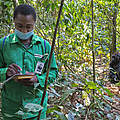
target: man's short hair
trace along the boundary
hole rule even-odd
[[[15,8],[14,15],[14,20],[18,14],[25,15],[32,15],[34,19],[35,22],[36,20],[36,14],[35,9],[31,6],[26,4],[22,4],[20,5]]]

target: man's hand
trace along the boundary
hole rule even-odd
[[[24,85],[27,86],[33,86],[35,82],[36,84],[38,81],[37,77],[34,73],[30,72],[26,72],[26,75],[34,75],[33,78],[29,79],[25,79],[17,80],[17,82],[19,82]]]
[[[26,75],[33,75],[33,78],[29,79],[16,80],[15,78],[15,81],[20,83],[26,86],[33,86],[35,82],[36,84],[38,82],[37,77],[34,73],[30,72],[26,72]],[[21,73],[19,72],[23,70],[16,64],[11,64],[10,66],[9,64],[6,74],[7,79],[8,78],[16,74],[17,74]]]
[[[10,64],[8,67],[6,74],[7,79],[8,78],[16,74],[19,74],[22,69],[16,64]]]

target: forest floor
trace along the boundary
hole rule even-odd
[[[104,93],[104,95],[105,95],[107,99],[103,99],[101,100],[110,106],[106,109],[106,107],[102,109],[103,115],[101,113],[102,118],[101,119],[97,118],[98,119],[94,118],[96,119],[91,118],[91,116],[87,115],[89,116],[83,115],[85,116],[79,115],[81,116],[73,119],[76,120],[120,120],[120,86],[114,85],[116,84],[111,84],[109,80],[109,64],[106,64],[105,61],[101,60],[99,57],[96,59],[96,63],[95,66],[96,72],[98,76],[97,79],[102,80],[104,83],[104,87],[110,90],[113,95],[112,99],[107,93]],[[55,104],[60,105],[59,103],[60,99],[61,99],[63,88],[59,86],[57,88],[57,85],[55,89],[57,93],[61,94],[60,97],[49,97],[49,108],[53,107],[54,105]],[[76,107],[77,104],[83,104],[83,99],[79,97],[81,95],[76,92],[71,95],[71,97],[67,97],[71,100],[70,101],[71,106]],[[67,115],[68,115],[68,111],[72,109],[66,104],[67,98],[66,98],[62,105],[64,106],[61,108],[60,108],[62,112],[63,113]],[[93,115],[97,116],[96,113]],[[54,101],[58,101],[58,102],[54,102]],[[106,59],[105,57],[104,60]],[[72,120],[71,118],[70,120]],[[88,108],[89,110],[89,107]],[[49,117],[49,114],[48,115]]]

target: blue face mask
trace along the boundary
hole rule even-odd
[[[26,40],[32,36],[34,34],[33,30],[29,32],[25,33],[20,32],[19,30],[15,29],[15,33],[18,37],[19,38],[22,40]]]

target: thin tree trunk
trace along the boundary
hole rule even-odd
[[[118,5],[118,3],[116,3],[114,4],[115,10],[113,16],[113,29],[112,42],[112,49],[111,53],[114,54],[112,53],[116,52],[116,26],[117,12],[116,8]]]
[[[96,82],[95,77],[95,57],[94,44],[94,13],[93,9],[94,7],[93,0],[91,1],[92,13],[92,50],[93,64],[93,82]],[[94,98],[93,96],[92,98],[92,102],[94,103]],[[95,91],[95,90],[93,90],[93,95],[94,97]],[[92,116],[92,119],[95,119],[95,116]],[[94,109],[94,105],[93,105],[93,109]]]
[[[92,49],[93,63],[93,82],[95,82],[95,57],[94,44],[94,21],[93,23],[94,19],[94,18],[93,14],[94,16],[93,8],[93,0],[91,1],[92,9]]]

